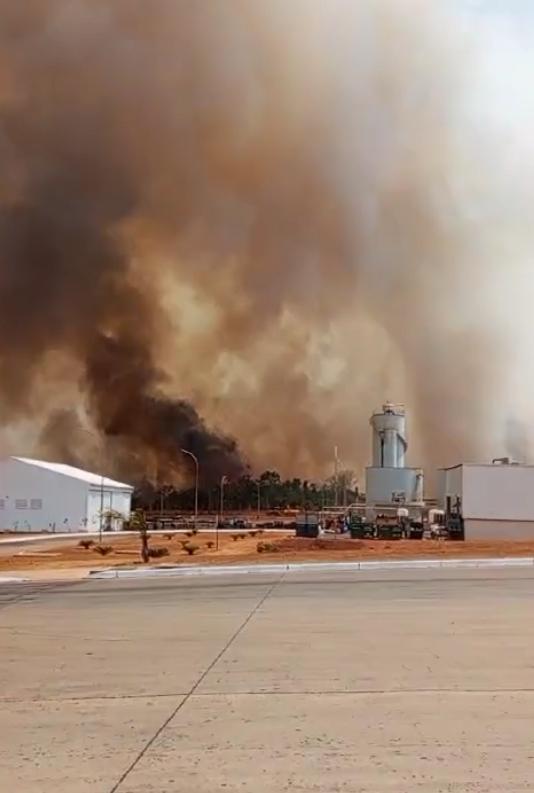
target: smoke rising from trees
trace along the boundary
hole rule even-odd
[[[185,446],[200,454],[206,479],[240,474],[246,463],[310,477],[327,473],[334,443],[341,446],[345,462],[362,466],[368,459],[368,415],[387,398],[406,402],[411,420],[412,459],[421,464],[443,464],[507,451],[507,427],[531,408],[525,374],[534,327],[529,310],[534,103],[529,94],[530,61],[516,31],[481,15],[420,1],[212,0],[205,2],[126,0],[0,0],[0,415],[4,428],[4,449],[47,454],[81,462],[100,453],[124,476],[175,477],[184,466],[179,449]],[[78,425],[101,437],[103,453]]]

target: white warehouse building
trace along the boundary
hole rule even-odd
[[[117,513],[127,519],[130,515],[133,486],[67,465],[20,457],[10,457],[0,461],[0,529],[13,531],[30,532],[46,531],[65,532],[94,531],[99,529],[101,517],[108,513]],[[108,516],[104,521],[105,528],[114,530],[119,529],[122,521]]]
[[[462,464],[441,470],[438,484],[440,505],[445,510],[462,518],[465,540],[485,539],[513,540],[534,539],[534,466],[512,463],[506,457],[491,464]]]

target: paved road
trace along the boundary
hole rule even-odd
[[[192,580],[92,581],[69,585],[7,585],[0,588],[0,735],[0,789],[20,793],[182,793],[310,791],[364,793],[534,790],[534,642],[532,624],[533,570],[464,571],[339,574],[293,573],[280,576]]]
[[[49,535],[45,536],[41,536],[18,538],[13,537],[8,539],[2,538],[0,542],[0,556],[11,556],[19,551],[45,551],[52,550],[56,547],[70,545],[76,545],[80,539],[78,535],[71,537]]]

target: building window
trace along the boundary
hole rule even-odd
[[[27,509],[27,499],[16,499],[15,501],[15,505],[16,509]]]
[[[33,510],[38,510],[42,509],[42,499],[31,499],[30,504],[30,508]]]

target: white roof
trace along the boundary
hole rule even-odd
[[[442,471],[448,471],[463,467],[470,467],[500,469],[517,469],[534,468],[534,464],[517,462],[503,463],[475,463],[463,462],[456,465],[438,469]]]
[[[102,475],[86,471],[66,464],[56,463],[22,457],[11,457],[16,461],[42,468],[55,473],[83,481],[91,485],[102,486],[102,480],[105,487],[120,488],[122,489],[133,490],[132,486],[106,477],[102,477]]]

